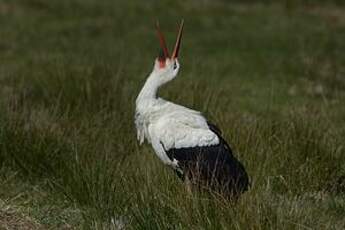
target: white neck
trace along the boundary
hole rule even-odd
[[[156,100],[157,98],[157,91],[161,84],[158,79],[156,75],[153,72],[148,78],[145,83],[138,96],[136,100],[137,104],[144,101],[148,101]]]

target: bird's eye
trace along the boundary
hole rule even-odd
[[[177,64],[175,60],[173,68],[176,69],[177,68]]]

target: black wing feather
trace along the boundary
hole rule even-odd
[[[220,129],[216,126],[210,123],[208,123],[210,130],[214,132],[218,137],[220,141],[219,144],[211,146],[170,149],[166,151],[169,158],[172,159],[176,159],[185,176],[189,177],[192,181],[206,185],[213,190],[219,191],[231,195],[238,195],[248,189],[249,179],[244,167],[233,155],[230,147],[222,137]]]

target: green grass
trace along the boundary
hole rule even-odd
[[[30,229],[302,229],[345,229],[345,152],[344,148],[345,128],[345,52],[345,9],[341,1],[273,1],[252,1],[240,2],[188,0],[183,3],[175,1],[144,1],[140,2],[81,0],[46,1],[42,0],[0,0],[0,229],[26,227]],[[181,67],[179,77],[161,89],[160,95],[167,99],[199,110],[220,127],[238,157],[245,164],[253,187],[234,205],[213,195],[200,193],[189,194],[172,170],[162,165],[149,145],[138,146],[133,118],[135,98],[151,69],[159,48],[154,29],[154,20],[159,19],[169,44],[173,44],[180,18],[185,18],[185,30],[180,59]]]

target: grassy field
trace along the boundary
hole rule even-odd
[[[233,1],[186,0],[183,4],[177,1],[157,1],[35,0],[0,0],[0,229],[323,229],[345,229],[345,5],[340,1]],[[158,18],[171,46],[174,41],[178,24],[181,18],[185,18],[185,31],[182,45],[180,76],[160,91],[162,97],[201,111],[222,129],[237,156],[245,164],[253,186],[235,205],[208,194],[188,194],[184,185],[170,169],[161,164],[149,145],[138,146],[133,118],[135,99],[153,65],[159,47],[154,29],[154,21]]]

